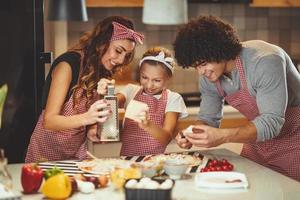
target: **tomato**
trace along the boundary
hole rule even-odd
[[[216,171],[216,167],[210,167],[211,172],[212,171]]]
[[[224,159],[223,160],[222,158],[221,163],[224,165],[229,163],[228,160]]]
[[[219,171],[232,171],[234,167],[228,160],[224,159],[220,160],[214,159],[212,159],[207,165],[206,167],[202,168],[200,172],[204,172]]]
[[[218,164],[218,160],[217,159],[213,159],[211,162],[213,166],[217,166]]]
[[[233,169],[234,168],[232,164],[228,164],[228,167],[229,171],[232,171]]]
[[[221,166],[217,166],[216,169],[216,171],[222,171],[222,167]]]
[[[206,168],[203,168],[203,172],[208,172],[208,168],[204,167]]]
[[[228,165],[223,165],[222,168],[224,171],[229,171],[229,169]]]

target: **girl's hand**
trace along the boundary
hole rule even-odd
[[[148,127],[149,127],[150,123],[149,110],[148,108],[147,110],[143,111],[137,116],[137,120],[135,121],[137,121],[140,128],[144,129]]]
[[[107,94],[107,86],[110,84],[115,84],[115,80],[113,79],[111,80],[103,78],[97,83],[97,93],[101,95],[103,95]]]
[[[179,132],[175,138],[178,146],[181,148],[186,149],[190,149],[193,145],[193,144],[189,142],[183,134],[182,132]]]
[[[89,126],[87,132],[87,136],[90,141],[95,142],[100,142],[100,140],[97,134],[97,125],[95,124],[96,125]]]
[[[84,125],[88,125],[96,123],[101,123],[105,122],[112,113],[110,106],[104,99],[96,101],[94,104],[93,103],[87,112],[83,114],[83,117]]]
[[[189,142],[198,147],[206,147],[204,148],[214,147],[224,143],[225,139],[226,141],[225,134],[222,134],[221,129],[216,128],[205,125],[194,125],[191,133],[186,134],[186,138]]]

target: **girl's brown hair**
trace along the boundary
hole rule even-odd
[[[159,55],[160,52],[164,52],[165,56],[165,58],[168,57],[173,57],[171,53],[168,49],[161,47],[154,47],[149,49],[143,54],[142,58],[146,57],[147,56],[155,56]],[[144,60],[140,68],[141,69],[143,64],[146,63],[150,64],[151,65],[159,65],[163,67],[166,71],[168,76],[171,77],[172,77],[172,71],[162,63],[154,60]],[[173,62],[169,63],[173,68],[174,68],[176,64],[173,60]]]
[[[117,22],[125,26],[130,29],[134,30],[134,26],[131,20],[124,17],[118,16],[113,16],[104,19],[98,23],[92,32],[88,32],[83,35],[80,39],[78,44],[69,50],[74,51],[81,53],[81,61],[80,72],[77,84],[72,88],[73,92],[73,107],[75,108],[78,104],[81,98],[84,96],[87,98],[87,102],[86,107],[88,108],[93,102],[94,97],[94,92],[97,86],[97,82],[102,78],[110,78],[116,72],[120,70],[122,66],[129,64],[132,60],[134,55],[134,51],[126,57],[124,63],[115,67],[112,71],[108,71],[101,62],[102,57],[108,49],[113,31],[113,27],[112,22]]]

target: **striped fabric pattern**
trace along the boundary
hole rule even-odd
[[[54,168],[55,166],[61,169],[63,172],[69,176],[73,176],[77,174],[81,174],[85,176],[97,176],[97,175],[81,171],[77,166],[77,163],[81,161],[78,160],[65,160],[67,161],[63,161],[43,162],[38,164],[41,168],[43,171]],[[200,165],[192,166],[193,167],[188,168],[186,173],[193,173],[200,172],[201,168],[205,167],[207,164],[209,160],[208,158],[204,156],[198,151],[191,151],[187,152],[180,153],[182,154],[187,154],[191,155],[196,156],[202,159],[202,163]],[[123,159],[132,161],[139,162],[143,161],[147,156],[124,156],[120,158]]]

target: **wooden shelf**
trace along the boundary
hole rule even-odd
[[[253,0],[252,4],[249,5],[252,7],[300,7],[300,0]]]
[[[143,5],[144,1],[142,0],[86,0],[86,6],[89,7],[143,7]]]

